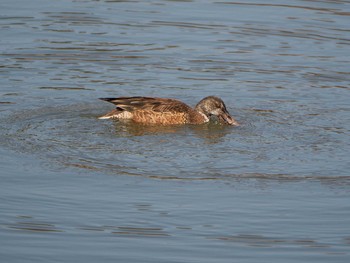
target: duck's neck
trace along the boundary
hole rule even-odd
[[[198,104],[194,109],[198,114],[200,116],[196,117],[201,120],[198,122],[204,123],[209,121],[209,120],[208,116],[204,113],[200,107],[198,107]]]
[[[208,115],[206,115],[200,111],[197,112],[203,117],[204,121],[205,122],[209,122],[209,118],[206,116]]]

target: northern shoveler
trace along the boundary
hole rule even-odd
[[[194,109],[179,100],[164,98],[142,97],[130,97],[108,98],[100,98],[102,100],[115,104],[117,108],[98,118],[100,119],[130,119],[136,122],[148,124],[200,124],[208,122],[211,116],[217,116],[220,122],[231,125],[239,125],[237,121],[229,114],[223,101],[219,98],[215,96],[208,96],[203,99],[196,105]]]

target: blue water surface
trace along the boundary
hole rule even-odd
[[[0,262],[297,262],[350,262],[350,192],[349,131],[350,35],[349,26],[350,3],[346,1],[159,1],[95,1],[91,0],[31,1],[15,1],[3,0],[0,4],[0,62],[0,181]],[[114,107],[97,98],[124,96],[150,96],[176,98],[192,106],[208,94],[222,97],[231,114],[242,124],[238,127],[227,127],[215,122],[197,126],[156,126],[96,119]]]

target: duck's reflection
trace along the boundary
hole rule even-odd
[[[224,138],[226,135],[234,133],[237,128],[238,127],[234,127],[220,124],[220,122],[214,121],[201,125],[194,125],[190,126],[190,128],[193,133],[196,137],[204,139],[206,143],[211,144],[213,144],[221,142]]]
[[[187,134],[196,136],[196,137],[204,139],[208,143],[217,143],[228,134],[232,133],[236,128],[231,126],[223,125],[216,121],[211,122],[199,125],[160,125],[144,124],[136,123],[132,121],[128,120],[114,120],[114,129],[116,136],[120,137],[137,136],[157,135],[174,134]]]

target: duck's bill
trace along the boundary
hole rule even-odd
[[[240,125],[231,115],[227,113],[224,113],[218,116],[220,121],[223,123],[231,125],[238,126]]]

